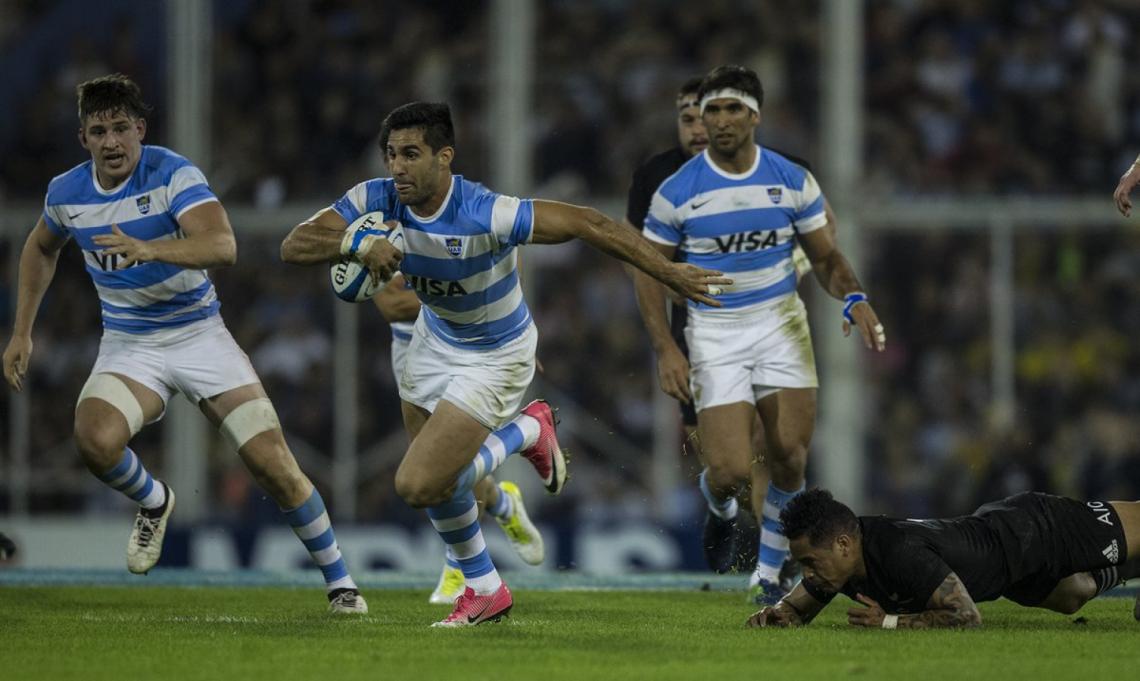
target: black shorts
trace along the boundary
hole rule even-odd
[[[1084,502],[1068,498],[1029,491],[982,507],[974,514],[991,519],[1001,530],[1012,581],[1002,592],[1003,596],[1021,605],[1034,606],[1044,601],[1062,579],[1074,574],[1119,565],[1126,561],[1128,549],[1119,516],[1109,503],[1098,501]]]

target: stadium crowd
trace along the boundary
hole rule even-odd
[[[867,483],[874,509],[916,516],[951,515],[1015,490],[1040,489],[1087,498],[1134,498],[1140,490],[1140,427],[1128,415],[1140,408],[1140,350],[1131,341],[1140,325],[1139,237],[1108,231],[1019,236],[1016,245],[1017,408],[1012,428],[998,428],[990,407],[990,321],[986,307],[988,238],[951,232],[867,235],[868,285],[892,334],[887,355],[871,359],[868,383],[873,409]],[[871,0],[867,12],[867,195],[1103,192],[1140,149],[1140,70],[1140,13],[1127,1]],[[487,119],[487,18],[482,3],[404,3],[398,11],[421,16],[398,25],[380,3],[231,1],[216,4],[213,151],[207,176],[225,202],[273,206],[292,200],[336,198],[347,186],[383,171],[374,141],[381,112],[411,98],[446,99],[453,104],[460,141],[458,172],[486,178],[486,151],[503,132]],[[542,2],[533,133],[537,195],[576,199],[623,194],[635,164],[672,141],[671,100],[678,81],[710,64],[737,60],[757,68],[766,83],[763,138],[808,159],[818,158],[819,84],[800,75],[820,69],[819,1],[778,0],[741,7],[728,0],[706,0],[698,12],[677,12],[673,3]],[[652,436],[653,363],[622,268],[582,249],[535,270],[533,306],[542,335],[539,352],[547,381],[611,423],[616,433],[648,449]],[[257,367],[289,433],[323,457],[331,451],[331,298],[320,273],[280,265],[275,242],[242,236],[240,266],[216,274],[224,318]],[[159,19],[138,16],[112,44],[93,32],[72,41],[34,77],[11,82],[9,96],[23,103],[0,114],[0,200],[37,202],[51,176],[85,159],[75,139],[74,84],[89,76],[118,70],[133,74],[156,105],[149,140],[164,139],[162,60],[141,58]],[[36,329],[32,448],[36,467],[86,479],[69,441],[73,404],[98,349],[99,309],[73,248],[65,254]],[[374,443],[399,427],[394,383],[387,368],[387,331],[377,314],[361,315],[367,373],[363,392],[380,400],[361,423],[360,442]],[[575,460],[579,485],[568,488],[571,498],[589,491],[597,503],[634,507],[645,500],[648,468],[607,468],[606,453],[584,445]],[[58,9],[34,1],[0,4],[0,74],[59,35],[27,29]],[[258,495],[235,459],[219,449],[211,457],[219,517],[238,518]],[[362,519],[406,514],[387,481],[368,485],[359,510]],[[36,509],[81,509],[106,501],[97,485],[33,499]],[[0,242],[0,327],[11,328],[12,242]],[[162,442],[150,430],[138,451],[156,453]],[[0,410],[8,414],[11,395],[1,392]]]

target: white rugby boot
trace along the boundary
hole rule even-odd
[[[333,614],[368,614],[368,607],[364,598],[357,589],[344,588],[346,589],[336,589],[328,593],[329,602],[328,611]]]
[[[466,585],[464,576],[460,568],[450,566],[445,561],[439,581],[435,589],[429,597],[429,604],[440,604],[453,605],[463,593]]]
[[[540,565],[544,558],[544,543],[541,534],[529,518],[525,508],[520,490],[516,484],[510,481],[502,481],[498,485],[501,494],[506,494],[511,498],[512,506],[511,514],[505,519],[495,518],[506,535],[512,547],[522,560],[530,565]]]
[[[175,496],[171,488],[161,481],[156,481],[164,486],[166,493],[166,501],[161,510],[151,511],[140,507],[136,517],[135,524],[130,537],[127,549],[127,563],[129,571],[136,574],[145,574],[157,563],[161,555],[167,522],[175,506]]]

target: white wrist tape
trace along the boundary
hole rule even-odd
[[[358,260],[367,254],[379,239],[385,238],[372,235],[366,235],[361,240],[355,254],[356,259]]]
[[[127,423],[131,437],[138,433],[144,425],[144,415],[141,405],[125,383],[116,376],[106,373],[97,373],[90,376],[82,389],[77,402],[77,407],[84,399],[98,399],[108,403],[123,415]]]
[[[887,629],[896,629],[898,621],[898,615],[892,614],[888,614],[884,616],[882,624],[882,628]]]
[[[268,398],[256,398],[243,403],[232,410],[222,421],[219,430],[230,446],[237,451],[255,436],[268,431],[278,429],[280,424],[272,404]]]
[[[377,239],[385,238],[374,234],[369,234],[359,235],[360,230],[347,231],[343,237],[340,246],[340,251],[342,258],[353,259],[359,261],[373,246]],[[353,248],[353,243],[357,244],[355,250]]]
[[[340,253],[343,259],[350,257],[353,238],[353,232],[349,230],[346,230],[342,238],[340,246]]]

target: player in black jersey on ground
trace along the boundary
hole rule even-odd
[[[1140,575],[1140,502],[1081,501],[1035,492],[1024,493],[981,506],[973,515],[943,520],[902,520],[883,517],[858,516],[823,489],[798,494],[782,511],[781,520],[793,554],[803,567],[803,581],[776,605],[761,609],[748,620],[749,626],[797,626],[809,623],[838,592],[863,605],[848,610],[848,623],[860,627],[904,628],[967,627],[982,624],[976,603],[1005,597],[1019,604],[1072,615],[1090,600],[1127,579]],[[1140,598],[1134,613],[1140,620]]]
[[[678,145],[652,157],[635,170],[628,195],[626,222],[640,233],[648,213],[653,195],[664,181],[680,169],[682,165],[707,147],[709,139],[700,114],[698,92],[703,76],[695,76],[685,81],[678,92],[676,101]],[[670,332],[679,354],[672,352],[672,348],[653,347],[658,359],[658,377],[662,390],[679,401],[687,449],[697,454],[701,464],[705,464],[697,434],[697,417],[689,386],[688,350],[684,333],[687,320],[687,307],[684,300],[674,300],[670,308]],[[709,511],[706,519],[702,544],[709,567],[718,573],[733,570],[752,571],[756,564],[759,540],[759,528],[756,521],[742,516],[726,520]],[[755,461],[740,461],[736,467],[742,474],[741,487],[751,486],[750,502],[758,517],[769,481],[767,468],[760,462],[763,438],[761,422],[756,418],[755,433]],[[794,259],[798,276],[803,277],[811,268],[810,262],[797,245]],[[634,277],[639,307],[648,304],[639,277]],[[829,228],[834,238],[836,221],[830,206],[825,204]],[[774,150],[790,160],[810,170],[808,162],[794,156]]]

